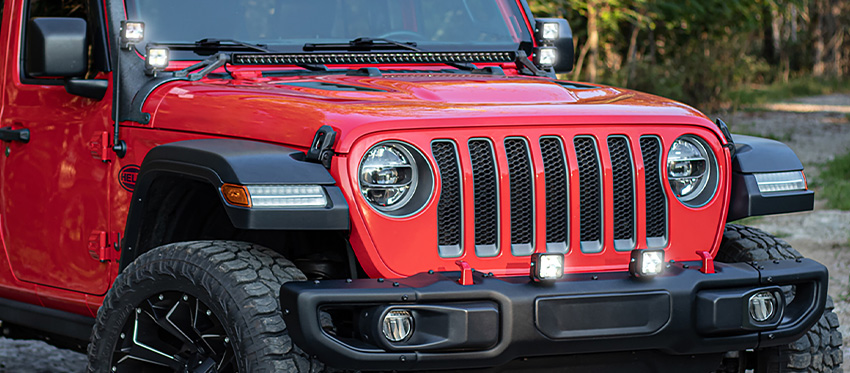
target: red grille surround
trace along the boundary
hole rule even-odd
[[[358,139],[336,169],[342,180],[348,180],[347,190],[352,213],[352,246],[361,264],[370,276],[391,278],[407,276],[426,271],[455,271],[457,260],[465,261],[478,271],[503,276],[528,275],[531,252],[566,251],[566,273],[627,271],[631,248],[664,247],[668,259],[679,261],[701,260],[697,252],[706,251],[714,255],[721,236],[728,207],[729,179],[729,158],[714,132],[700,126],[686,125],[587,125],[578,127],[562,126],[474,128],[404,131],[368,135]],[[402,141],[412,145],[425,155],[435,173],[434,195],[422,211],[413,216],[402,218],[385,216],[369,206],[360,194],[356,175],[362,155],[375,143],[388,140]],[[647,239],[647,232],[659,232],[657,214],[653,226],[647,229],[647,174],[666,175],[666,154],[674,139],[687,134],[703,137],[718,160],[720,182],[716,192],[708,203],[698,208],[687,207],[675,199],[665,178],[661,183],[666,201],[666,237]],[[492,144],[497,180],[497,242],[495,247],[476,246],[475,185],[471,146],[480,148],[482,139]],[[597,247],[581,240],[581,182],[575,142],[576,138],[593,140],[601,167],[601,241]],[[544,160],[541,148],[542,139],[550,139],[545,146],[552,147],[551,139],[559,139],[565,152],[568,189],[567,206],[566,248],[547,241],[562,236],[547,226],[547,217],[557,216],[550,208],[547,215],[546,166],[552,167],[552,159]],[[443,199],[449,203],[460,201],[460,247],[446,248],[446,237],[457,237],[456,233],[440,235],[438,222],[451,206],[439,206],[443,191],[440,167],[434,157],[434,143],[453,144],[459,164],[461,195]],[[527,174],[508,153],[517,149],[517,140],[522,140],[530,154],[533,194],[523,199],[511,194],[511,174],[522,175]],[[614,181],[617,175],[632,175],[632,182],[623,184],[634,190],[633,218],[629,219],[614,213],[615,204],[624,202],[613,197]],[[530,247],[518,247],[517,236],[517,208],[511,204],[517,200],[533,204],[533,229]],[[644,165],[643,156],[647,142],[655,139],[660,142],[660,165]],[[615,220],[635,222],[632,241],[624,240],[621,232],[615,241]],[[631,157],[632,172],[623,172],[623,157]],[[648,205],[658,206],[657,191]],[[613,165],[609,144],[616,145]],[[513,185],[528,187],[529,183],[514,181]],[[558,199],[554,206],[564,206],[564,200]],[[630,154],[623,156],[624,141]]]

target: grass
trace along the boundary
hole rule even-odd
[[[822,196],[826,198],[830,208],[845,210],[850,210],[850,153],[848,153],[837,157],[826,163],[820,176],[823,189]]]
[[[728,94],[728,99],[732,101],[733,105],[738,107],[756,105],[791,99],[797,97],[820,95],[844,92],[850,92],[850,81],[843,79],[822,79],[810,77],[791,78],[788,82],[779,82],[766,85],[751,85],[734,89]]]

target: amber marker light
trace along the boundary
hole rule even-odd
[[[247,189],[243,186],[236,185],[230,184],[224,184],[221,188],[222,194],[226,201],[232,205],[244,207],[251,207],[251,203]]]

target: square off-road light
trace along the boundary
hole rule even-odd
[[[540,30],[538,30],[540,39],[549,42],[553,42],[557,40],[560,36],[560,25],[557,23],[551,23],[547,22],[540,25]]]
[[[664,250],[654,250],[640,249],[631,251],[631,257],[629,265],[630,274],[634,277],[639,278],[650,278],[662,273],[666,267]]]
[[[551,47],[539,47],[541,48],[536,48],[534,56],[535,56],[535,63],[539,66],[545,68],[550,68],[556,65],[558,61],[558,52],[557,48]]]
[[[169,49],[164,47],[154,47],[148,46],[146,49],[146,65],[147,69],[155,71],[158,70],[162,70],[166,69],[169,65],[170,60]]]
[[[531,277],[535,282],[552,281],[562,278],[564,274],[564,254],[535,253],[531,257]]]
[[[143,22],[129,21],[121,21],[121,38],[122,42],[127,48],[131,45],[141,43],[144,39],[144,33],[145,25]]]

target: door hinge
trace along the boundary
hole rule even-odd
[[[93,158],[98,159],[105,163],[110,161],[111,152],[112,148],[109,139],[109,134],[107,131],[103,131],[95,135],[90,142],[89,147]]]
[[[116,232],[95,231],[91,233],[88,249],[89,254],[92,258],[101,262],[114,261],[118,261],[120,258],[120,233]]]

